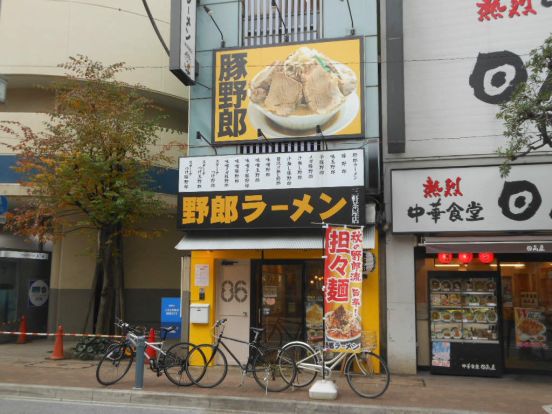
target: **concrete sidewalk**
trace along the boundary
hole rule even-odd
[[[546,413],[543,406],[552,405],[552,377],[511,375],[499,379],[463,377],[435,376],[425,373],[415,376],[392,375],[391,385],[384,395],[374,400],[363,399],[352,392],[345,379],[338,374],[333,377],[337,384],[339,392],[338,400],[327,402],[309,400],[307,389],[290,390],[280,393],[265,394],[252,378],[246,378],[244,385],[240,387],[241,376],[238,370],[230,369],[226,380],[215,389],[204,389],[196,387],[177,387],[163,377],[158,377],[147,369],[144,381],[144,390],[138,391],[132,390],[134,383],[134,368],[119,383],[107,388],[98,384],[95,377],[96,361],[65,360],[53,361],[47,359],[53,348],[53,340],[35,340],[25,345],[0,344],[0,395],[68,400],[113,402],[190,407],[228,412],[234,411],[253,413],[362,413],[449,413],[484,412],[538,414]],[[72,344],[65,340],[65,349],[68,356]]]

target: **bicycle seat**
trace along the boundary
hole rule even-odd
[[[250,327],[250,330],[254,332],[258,332],[259,333],[264,331],[264,328],[262,328]]]
[[[167,333],[175,332],[177,329],[177,327],[173,325],[172,326],[166,327],[160,327],[161,331],[163,331]]]

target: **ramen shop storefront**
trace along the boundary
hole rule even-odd
[[[223,318],[228,319],[227,332],[230,336],[248,340],[250,327],[264,327],[264,342],[279,346],[292,340],[304,340],[313,344],[320,343],[322,336],[323,299],[322,292],[324,265],[322,257],[322,230],[303,231],[300,236],[295,232],[264,232],[248,232],[229,239],[215,235],[187,234],[178,245],[178,249],[191,251],[190,272],[185,284],[189,286],[191,313],[196,306],[208,307],[209,313],[207,321],[194,322],[193,317],[189,325],[189,339],[195,343],[208,343],[212,341],[210,329],[215,321]],[[379,315],[379,275],[375,229],[372,225],[365,231],[363,248],[374,258],[372,268],[366,270],[362,284],[362,329],[374,331],[379,339],[380,324]],[[246,358],[246,347],[236,344],[231,351]]]
[[[365,188],[364,149],[185,157],[180,159],[179,174],[178,227],[186,233],[176,248],[189,253],[189,263],[183,271],[183,292],[189,292],[190,313],[189,338],[193,343],[208,343],[212,341],[210,328],[216,319],[227,319],[228,334],[248,341],[250,326],[265,328],[265,341],[278,345],[294,339],[308,340],[314,343],[321,339],[323,304],[321,289],[324,274],[322,256],[324,232],[322,223],[335,223],[365,228],[364,251],[376,252],[374,228],[367,216],[373,217],[374,206],[365,204]],[[366,305],[362,310],[366,315],[363,324],[379,333],[379,275],[376,269],[364,279],[362,287]],[[247,360],[247,348],[238,344],[233,350]]]

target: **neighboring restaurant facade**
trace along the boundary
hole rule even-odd
[[[193,343],[209,343],[213,340],[211,329],[216,319],[228,318],[228,335],[243,340],[249,340],[249,327],[264,327],[264,341],[277,345],[298,339],[315,344],[322,341],[325,224],[332,224],[362,227],[365,264],[362,280],[362,329],[380,333],[380,283],[376,205],[379,195],[379,95],[377,2],[351,1],[351,7],[362,16],[352,36],[346,4],[327,1],[304,2],[288,0],[276,1],[278,7],[266,6],[271,2],[247,1],[227,3],[207,2],[211,15],[202,7],[196,9],[196,56],[195,85],[191,86],[189,156],[180,159],[178,215],[177,228],[183,232],[183,238],[176,247],[182,254],[182,288],[183,334]],[[239,344],[231,350],[242,359],[247,360],[247,348]],[[211,21],[216,20],[224,37],[224,49]],[[345,17],[340,23],[333,19],[336,15]]]
[[[388,317],[388,352],[391,369],[412,373],[425,368],[436,374],[498,376],[508,372],[552,373],[552,190],[548,178],[552,169],[550,151],[539,151],[516,161],[507,177],[501,178],[496,150],[505,143],[503,136],[504,126],[495,116],[499,104],[510,99],[513,89],[528,76],[525,64],[530,50],[540,46],[549,34],[552,8],[544,2],[528,2],[516,8],[503,0],[495,13],[487,13],[481,4],[449,4],[446,8],[436,1],[429,1],[425,10],[404,1],[404,80],[405,118],[401,150],[384,145],[384,179],[389,230],[386,234],[386,270]]]

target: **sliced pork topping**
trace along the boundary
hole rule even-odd
[[[326,113],[330,112],[338,106],[344,101],[344,97],[339,87],[339,81],[328,72],[321,65],[313,65],[309,72],[303,74],[303,93],[308,106],[314,113]]]
[[[280,71],[274,71],[269,93],[264,102],[265,107],[269,110],[281,116],[288,116],[294,111],[301,100],[303,96],[302,87],[301,83],[289,77]]]

